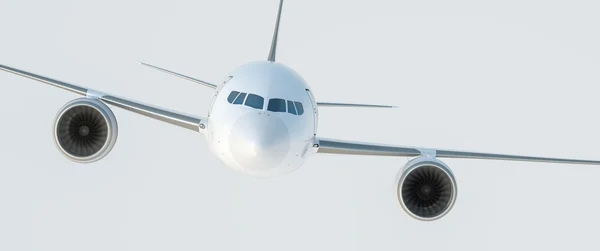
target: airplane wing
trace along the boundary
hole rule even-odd
[[[188,129],[199,132],[203,132],[206,122],[205,118],[188,115],[178,112],[164,109],[144,104],[138,102],[97,91],[80,86],[75,85],[49,78],[3,65],[0,65],[0,70],[4,71],[28,78],[78,94],[82,96],[87,96],[92,98],[96,98],[108,104],[116,106],[135,113],[149,117]]]
[[[165,69],[156,66],[141,62],[138,62],[141,64],[150,68],[178,77],[182,78],[186,80],[200,84],[210,88],[215,89],[217,88],[217,85],[212,84],[205,81],[204,81],[187,76]]]
[[[319,102],[316,104],[320,107],[348,107],[367,108],[397,108],[396,106],[382,105],[362,104],[342,103],[335,103],[323,102]]]
[[[600,165],[600,161],[592,160],[567,159],[559,158],[534,157],[528,156],[510,155],[472,152],[462,151],[444,150],[421,148],[394,146],[379,144],[353,142],[330,139],[317,138],[314,145],[317,149],[317,153],[355,155],[389,156],[408,157],[415,157],[425,155],[440,158],[478,159],[517,161],[558,163],[569,164]]]

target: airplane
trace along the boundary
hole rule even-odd
[[[423,221],[439,220],[452,209],[457,197],[457,182],[450,167],[440,160],[447,158],[474,159],[600,165],[600,161],[522,156],[400,146],[355,142],[317,137],[319,107],[334,107],[394,108],[393,106],[318,102],[304,79],[292,69],[276,61],[277,42],[283,4],[280,0],[272,41],[267,60],[248,63],[236,68],[218,85],[145,63],[140,64],[156,70],[176,76],[214,90],[211,103],[206,117],[190,115],[153,106],[81,86],[53,79],[0,64],[1,70],[66,90],[82,96],[65,104],[56,115],[53,127],[54,141],[60,152],[69,160],[80,163],[90,163],[98,161],[107,155],[116,143],[118,132],[117,120],[108,105],[114,106],[196,132],[203,134],[213,154],[229,167],[248,174],[260,177],[271,177],[288,173],[301,167],[307,158],[316,154],[328,154],[407,157],[413,158],[398,173],[396,190],[397,200],[405,212],[412,218]]]

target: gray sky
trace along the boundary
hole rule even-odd
[[[437,222],[419,222],[406,215],[397,203],[394,190],[396,175],[407,159],[352,156],[315,156],[296,172],[276,179],[257,179],[230,170],[211,155],[201,135],[114,108],[120,127],[118,143],[104,160],[85,166],[70,162],[57,151],[52,140],[52,123],[59,108],[77,96],[30,80],[0,72],[0,83],[4,91],[0,103],[2,141],[0,145],[0,250],[393,250],[417,248],[421,250],[506,250],[511,248],[545,250],[598,250],[596,235],[600,220],[598,199],[600,167],[471,160],[446,160],[458,179],[458,202],[448,215]],[[600,55],[598,1],[397,1],[287,0],[281,25],[278,60],[297,70],[312,85],[317,100],[399,105],[395,110],[321,109],[319,136],[403,145],[547,156],[600,159],[600,121],[597,114]],[[206,115],[212,91],[207,88],[147,69],[135,63],[138,59],[209,81],[219,81],[238,64],[267,58],[278,0],[166,1],[32,1],[0,0],[0,63],[126,97],[198,115]]]

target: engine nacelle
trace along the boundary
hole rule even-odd
[[[436,220],[442,217],[448,213],[455,203],[457,191],[456,181],[449,167],[438,159],[427,157],[419,157],[408,162],[402,171],[398,181],[397,192],[398,200],[405,211],[412,217],[419,220],[428,221]]]
[[[64,156],[73,161],[81,163],[90,163],[100,160],[110,152],[116,142],[118,131],[118,127],[116,119],[110,108],[100,101],[96,99],[86,98],[79,98],[68,103],[60,109],[55,119],[54,130],[54,137],[56,145]]]

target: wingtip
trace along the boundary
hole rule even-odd
[[[140,61],[136,61],[137,63],[143,66],[151,68],[158,68],[154,66],[144,62]]]

